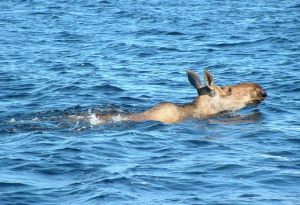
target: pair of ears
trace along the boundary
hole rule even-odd
[[[209,95],[214,96],[215,94],[215,93],[212,88],[213,83],[214,85],[214,80],[212,74],[209,73],[208,70],[204,70],[204,77],[206,84],[206,86],[203,86],[199,77],[198,74],[191,70],[187,70],[187,73],[188,79],[191,85],[197,89],[198,95],[200,95],[204,93],[203,91],[206,91]]]

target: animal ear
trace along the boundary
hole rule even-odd
[[[211,87],[214,83],[214,79],[212,75],[213,74],[210,74],[208,70],[205,69],[204,72],[204,76],[206,83],[209,88],[211,88]]]
[[[210,74],[208,70],[205,69],[204,72],[204,77],[208,88],[208,92],[211,97],[213,97],[217,94],[216,93],[212,88],[211,86],[214,84],[214,79],[212,75],[213,74]]]
[[[195,72],[191,70],[187,70],[187,73],[188,79],[191,85],[197,89],[198,95],[199,93],[199,92],[202,86],[202,84],[199,77]]]

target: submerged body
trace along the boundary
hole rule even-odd
[[[243,108],[249,105],[256,104],[260,103],[266,96],[266,92],[258,84],[252,83],[244,83],[244,84],[222,87],[215,87],[215,96],[203,95],[198,96],[193,102],[183,105],[178,105],[171,103],[162,103],[142,113],[135,114],[127,116],[129,120],[139,121],[148,120],[152,120],[164,122],[169,123],[179,122],[188,118],[199,118],[211,116],[215,115],[221,112],[232,111],[238,110]]]
[[[257,104],[263,101],[267,95],[265,90],[259,85],[255,83],[243,83],[236,85],[222,87],[214,85],[213,76],[205,69],[204,75],[206,83],[206,86],[202,86],[200,79],[197,74],[189,70],[187,73],[190,82],[198,92],[198,95],[193,102],[182,105],[167,102],[159,104],[142,113],[130,114],[121,116],[123,120],[140,121],[152,120],[167,123],[174,123],[182,121],[188,118],[199,118],[212,116],[221,112],[238,110],[250,105]],[[99,123],[105,123],[121,115],[97,115]]]

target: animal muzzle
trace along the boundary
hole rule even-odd
[[[267,97],[267,92],[263,89],[262,88],[261,95],[263,98]]]
[[[252,100],[247,103],[247,105],[256,105],[262,102],[267,96],[267,92],[263,89],[262,88],[255,94],[257,95],[253,98],[256,98]]]
[[[260,101],[263,101],[267,96],[267,92],[263,89],[261,89],[261,91],[258,96]]]

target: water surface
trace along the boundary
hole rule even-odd
[[[0,3],[0,123],[0,204],[299,204],[300,192],[300,126],[299,119],[300,97],[299,93],[300,83],[300,4],[296,1],[263,1],[253,0],[224,2],[220,1],[179,0],[173,1],[140,0],[64,1],[11,0]],[[194,100],[196,92],[188,82],[185,71],[192,68],[200,73],[207,67],[214,75],[216,83],[220,85],[234,84],[245,81],[258,82],[268,91],[268,97],[260,106],[248,108],[237,113],[200,120],[190,119],[178,124],[166,124],[148,121],[138,123],[117,121],[111,124],[98,126],[88,122],[75,122],[66,120],[66,116],[72,114],[89,114],[112,112],[140,112],[160,102],[167,101],[183,103]]]

